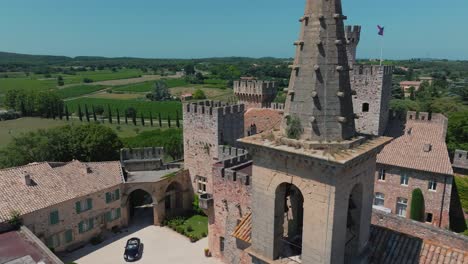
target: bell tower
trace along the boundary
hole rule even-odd
[[[340,0],[307,0],[304,16],[300,18],[302,34],[296,43],[296,55],[292,71],[281,131],[271,131],[238,140],[247,148],[253,159],[252,182],[252,244],[247,250],[255,264],[274,263],[280,259],[290,259],[302,263],[354,263],[363,259],[370,231],[376,160],[377,154],[390,139],[383,137],[366,138],[356,135],[344,28],[343,21],[346,17],[342,13]]]

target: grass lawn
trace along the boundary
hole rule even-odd
[[[87,122],[81,122],[77,120],[68,121],[64,120],[58,120],[28,117],[6,121],[0,121],[0,148],[6,146],[11,141],[14,136],[18,136],[23,133],[31,132],[40,129],[47,129],[67,125],[75,125],[84,124]],[[144,127],[139,124],[136,126],[132,125],[130,121],[127,126],[122,118],[122,122],[119,126],[115,121],[114,124],[104,123],[104,125],[113,129],[120,137],[124,138],[135,137],[141,132],[154,130],[159,128],[157,121],[155,122],[155,126],[151,127],[148,122]],[[164,124],[163,129],[167,125]]]
[[[193,94],[197,89],[201,89],[205,94],[207,97],[207,99],[213,100],[224,101],[228,101],[229,99],[230,98],[234,96],[233,90],[231,89],[226,89],[208,88],[204,86],[206,85],[189,85],[191,86],[182,87],[178,87],[170,88],[170,93],[175,96],[179,96],[182,94],[188,93],[192,93]]]
[[[105,89],[105,86],[97,85],[78,85],[76,86],[72,86],[61,89],[57,91],[60,96],[64,99],[68,98],[72,98],[81,96],[99,91]]]
[[[150,111],[155,119],[160,112],[162,116],[166,120],[168,115],[174,120],[176,117],[176,113],[177,111],[180,119],[182,115],[182,105],[180,102],[176,101],[156,102],[139,100],[127,100],[115,99],[93,98],[78,98],[78,99],[67,101],[66,104],[68,107],[70,112],[73,113],[77,112],[78,106],[79,104],[83,110],[86,104],[90,109],[92,105],[96,106],[101,105],[105,110],[109,105],[114,112],[117,108],[118,109],[122,117],[124,112],[127,108],[132,107],[137,110],[137,115],[139,118],[141,113],[145,117],[149,117]]]
[[[182,226],[183,226],[186,231],[188,226],[190,226],[193,228],[193,231],[186,233],[191,234],[200,237],[204,234],[204,235],[208,234],[208,217],[206,216],[198,215],[194,215],[187,219]]]
[[[56,87],[56,80],[40,80],[32,78],[0,78],[0,94],[3,94],[12,89],[55,89]]]
[[[148,92],[152,90],[154,86],[155,82],[156,81],[152,81],[150,82],[146,82],[142,83],[119,86],[112,88],[113,91],[132,92]]]
[[[126,79],[130,78],[134,78],[138,77],[144,73],[138,69],[123,69],[116,72],[112,72],[111,70],[105,70],[89,71],[77,72],[76,75],[60,75],[63,77],[65,84],[69,84],[82,83],[84,78],[88,78],[96,82],[110,80]]]
[[[87,96],[87,98],[94,98],[109,99],[126,100],[145,99],[145,94],[131,93],[113,93],[101,92],[103,93],[98,93],[91,95]]]

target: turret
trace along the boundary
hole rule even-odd
[[[356,57],[357,47],[358,45],[360,40],[361,26],[346,26],[345,28],[345,32],[347,48],[347,54],[350,67],[352,67],[355,63],[356,65]]]

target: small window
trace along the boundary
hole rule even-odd
[[[383,207],[384,205],[385,195],[382,193],[377,192],[375,195],[374,204],[376,206],[381,206]]]
[[[379,172],[379,175],[378,180],[381,181],[385,181],[386,171],[383,169],[382,168]]]
[[[428,189],[432,191],[436,191],[437,187],[437,182],[434,180],[430,180],[428,184]]]
[[[430,223],[432,223],[433,219],[433,214],[431,213],[426,213],[425,222]]]
[[[58,210],[55,210],[50,213],[49,221],[50,225],[54,225],[59,223],[59,214]]]
[[[397,215],[402,217],[406,217],[407,206],[408,200],[405,198],[398,197],[397,202],[396,209]]]
[[[58,234],[56,234],[51,236],[46,239],[47,245],[50,248],[54,249],[60,246],[60,238]]]
[[[80,222],[78,225],[79,233],[81,234],[91,230],[94,228],[94,218],[91,218]]]
[[[369,112],[369,103],[363,103],[362,106],[362,112]]]
[[[224,237],[220,237],[220,251],[223,252],[224,252],[225,242],[225,238]]]
[[[402,174],[401,176],[400,183],[401,185],[408,186],[409,178],[407,174]]]
[[[111,222],[120,218],[121,216],[121,209],[119,208],[115,208],[117,209],[112,209],[106,213],[106,220],[107,222]]]
[[[197,180],[198,193],[199,193],[203,194],[207,192],[207,177],[197,176],[196,180]]]
[[[72,230],[68,230],[64,232],[64,235],[63,233],[65,243],[67,243],[67,244],[72,242],[73,240],[73,234]]]

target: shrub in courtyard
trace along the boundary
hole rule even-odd
[[[192,226],[190,225],[188,225],[186,230],[188,231],[186,232],[193,232],[194,230]]]
[[[411,203],[410,218],[413,220],[420,221],[420,222],[424,221],[424,215],[425,211],[424,204],[424,198],[421,189],[418,188],[413,190],[412,195]]]

